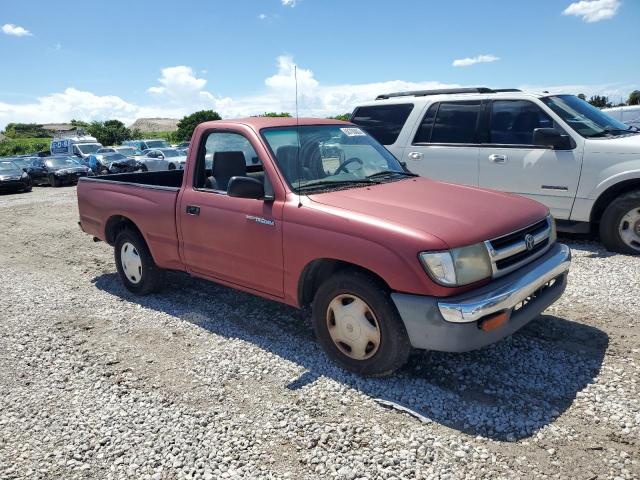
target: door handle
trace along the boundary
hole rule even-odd
[[[505,155],[493,154],[488,157],[489,161],[490,161],[497,164],[503,164],[507,163],[507,156]]]
[[[408,157],[413,160],[419,160],[423,158],[423,154],[420,152],[410,152],[409,154],[408,152]]]
[[[186,213],[189,215],[198,216],[200,212],[200,207],[198,206],[191,205],[187,205],[186,209]]]

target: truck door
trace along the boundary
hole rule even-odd
[[[273,199],[259,200],[229,197],[227,191],[229,179],[234,176],[251,176],[264,182],[266,194],[274,195],[269,178],[254,147],[246,137],[239,133],[224,131],[210,131],[196,158],[193,185],[185,186],[178,206],[183,258],[189,272],[198,275],[221,280],[276,296],[283,296],[282,209],[283,199]]]
[[[536,200],[548,206],[555,218],[569,219],[579,180],[582,149],[558,150],[533,145],[533,131],[537,128],[554,128],[566,133],[540,106],[530,100],[493,100],[487,106],[486,118],[487,132],[480,149],[479,162],[479,183],[481,187],[519,194]]]
[[[404,152],[402,160],[406,163],[409,170],[422,176],[437,180],[476,186],[478,185],[478,156],[479,152],[477,128],[479,123],[481,108],[481,101],[477,100],[470,101],[454,101],[436,102],[429,106],[411,134]]]

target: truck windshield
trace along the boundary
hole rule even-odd
[[[398,179],[412,175],[405,172],[395,157],[360,128],[346,125],[322,125],[318,126],[284,127],[268,128],[261,131],[272,152],[280,169],[295,192],[333,188],[345,188]]]
[[[546,105],[558,115],[574,130],[582,136],[588,138],[614,136],[635,133],[633,129],[583,100],[573,95],[559,95],[546,97],[541,99]]]
[[[80,151],[84,154],[91,154],[96,152],[103,147],[99,144],[76,144],[76,145]]]

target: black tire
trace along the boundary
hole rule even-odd
[[[176,168],[175,164],[171,163],[168,166],[168,170],[176,170]]]
[[[49,179],[49,183],[51,187],[57,188],[61,186],[61,181],[56,178],[55,175],[50,175]]]
[[[117,235],[114,247],[114,254],[116,266],[121,280],[124,286],[130,291],[138,295],[145,295],[159,291],[162,286],[164,278],[164,271],[157,267],[145,241],[139,233],[130,229],[124,229]],[[121,257],[122,248],[125,243],[132,244],[139,255],[141,262],[141,279],[136,283],[130,280],[125,273]]]
[[[23,190],[23,192],[31,192],[33,187],[33,184],[31,179],[29,178],[25,187]]]
[[[640,190],[635,190],[624,194],[614,199],[607,207],[601,217],[599,229],[600,238],[602,242],[608,250],[620,253],[632,255],[640,255],[640,242],[636,242],[635,246],[625,242],[620,234],[619,229],[625,215],[636,208],[640,212]],[[635,228],[632,224],[627,228]]]
[[[148,169],[146,165],[143,165],[140,167],[140,171],[143,172],[148,172]]]
[[[357,270],[347,270],[336,274],[324,282],[316,292],[312,308],[312,319],[316,338],[330,359],[345,369],[364,376],[383,376],[391,374],[405,364],[411,351],[411,345],[403,323],[391,299],[389,289],[375,278]],[[329,331],[330,314],[328,311],[331,301],[344,294],[358,297],[368,306],[375,317],[380,335],[380,343],[372,357],[363,360],[351,358],[334,342]]]

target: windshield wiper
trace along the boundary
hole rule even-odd
[[[638,133],[638,130],[632,130],[633,126],[631,126],[627,129],[604,129],[601,131],[594,134],[590,135],[590,137],[594,137],[606,135],[611,135],[630,134],[634,134]]]
[[[297,189],[297,191],[307,190],[316,188],[321,187],[334,186],[357,185],[379,184],[380,182],[376,181],[366,178],[362,179],[342,180],[330,181],[332,180],[323,180],[311,183],[300,185]]]
[[[418,175],[413,173],[402,171],[383,170],[367,176],[365,178],[369,179],[389,177],[393,175],[398,175],[406,177],[417,177]]]

